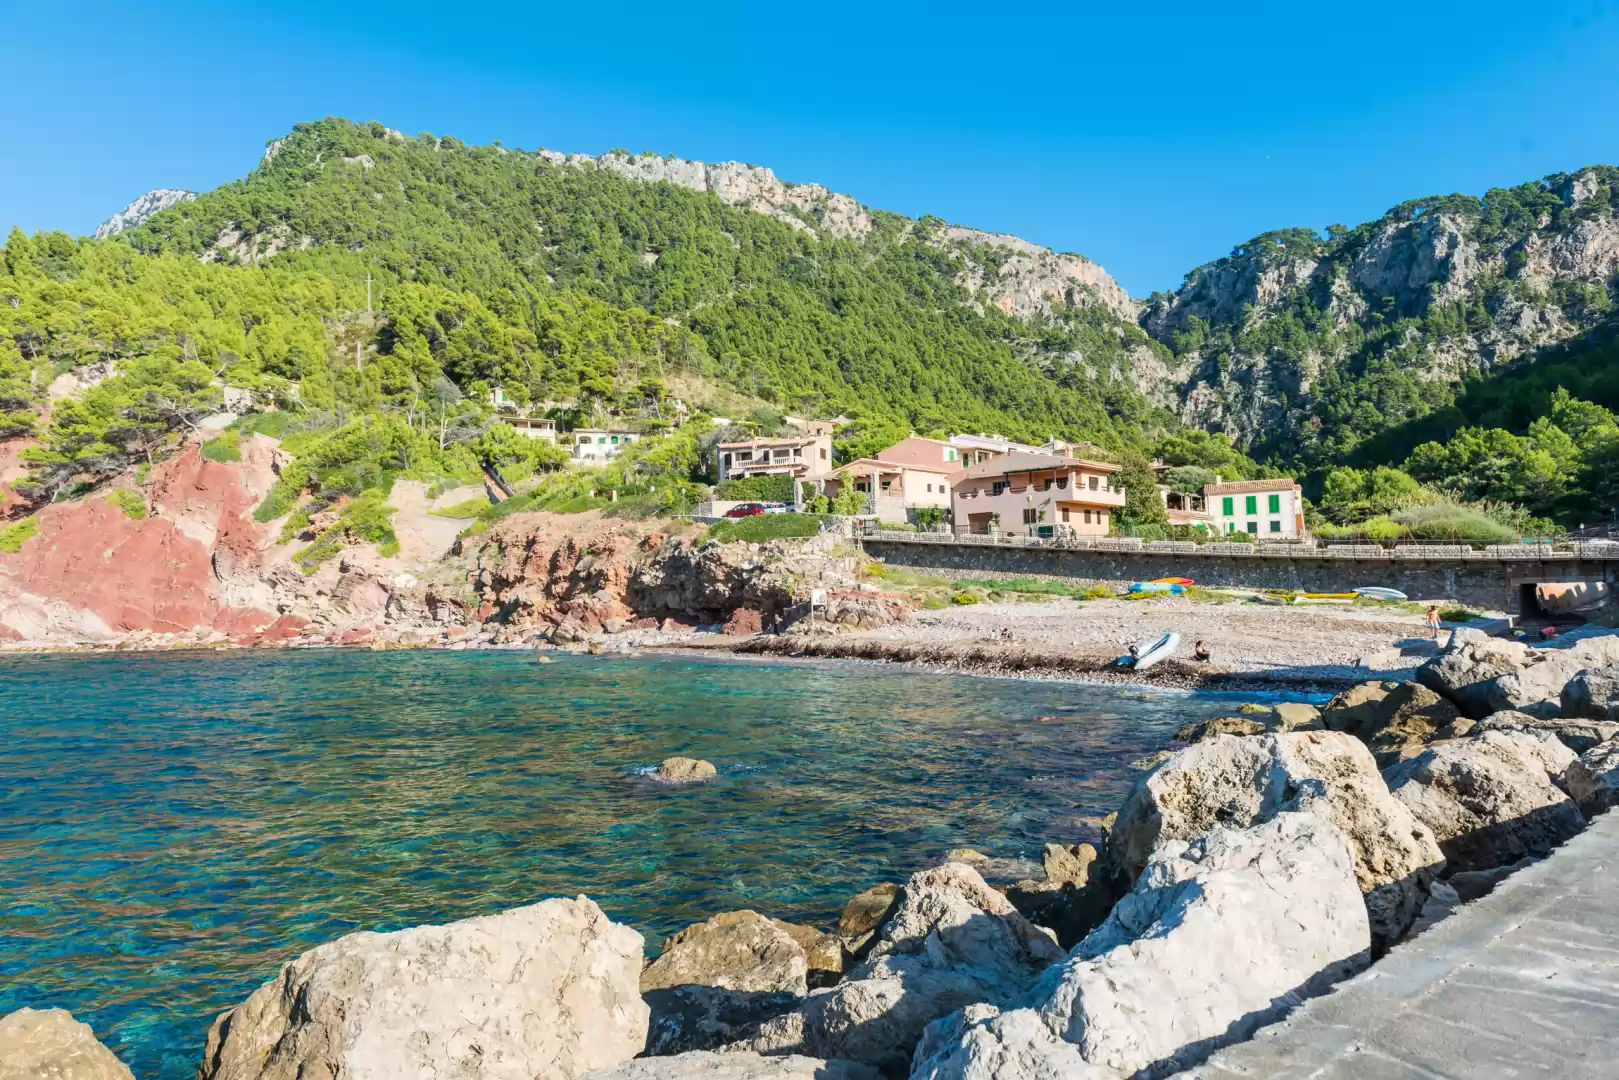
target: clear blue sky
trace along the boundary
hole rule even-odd
[[[332,115],[512,146],[598,152],[615,147],[770,165],[784,179],[820,182],[878,207],[1012,233],[1096,259],[1136,295],[1176,286],[1186,271],[1266,229],[1364,221],[1403,199],[1521,182],[1588,163],[1619,163],[1619,10],[1592,3],[1409,3],[897,4],[572,3],[561,6],[344,2],[128,4],[6,3],[0,22],[6,69],[0,100],[0,225],[84,231],[153,186],[205,189],[249,172],[266,142],[298,121]]]

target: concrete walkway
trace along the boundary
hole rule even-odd
[[[1619,810],[1598,817],[1586,831],[1542,861],[1510,877],[1487,896],[1468,905],[1327,996],[1309,1002],[1285,1022],[1261,1031],[1252,1041],[1226,1049],[1204,1065],[1181,1075],[1200,1080],[1363,1080],[1494,1080],[1498,1078],[1553,1077],[1563,1080],[1619,1077]]]

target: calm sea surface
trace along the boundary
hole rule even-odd
[[[1163,746],[1179,723],[1231,710],[1230,699],[1104,687],[932,675],[886,667],[571,657],[540,664],[532,653],[310,651],[303,652],[0,658],[0,1014],[23,1005],[68,1007],[144,1079],[193,1076],[209,1023],[303,950],[351,931],[453,920],[559,895],[589,894],[614,918],[642,930],[653,950],[665,934],[717,912],[745,907],[826,927],[852,893],[935,862],[947,848],[968,844],[995,856],[1037,856],[1042,841],[1087,836],[1077,819],[1114,810],[1132,775],[1126,763]],[[720,768],[717,783],[664,789],[644,780],[645,768],[674,753],[707,758]]]

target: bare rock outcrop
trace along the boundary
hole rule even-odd
[[[1390,793],[1435,834],[1448,862],[1457,870],[1482,870],[1517,861],[1529,855],[1543,855],[1584,828],[1585,818],[1572,800],[1553,782],[1553,775],[1561,779],[1574,754],[1554,738],[1513,731],[1487,731],[1476,737],[1432,743],[1424,752],[1384,771]]]
[[[74,1018],[67,1010],[56,1008],[38,1010],[24,1007],[0,1017],[0,1080],[134,1080],[132,1073],[114,1054],[98,1041],[90,1027]]]
[[[388,933],[355,933],[304,953],[234,1009],[222,1014],[211,1028],[197,1080],[297,1080],[319,1075],[351,1080],[421,1080],[449,1076],[475,1080],[530,1080],[537,1075],[569,1080],[588,1071],[628,1061],[645,1046],[649,1012],[638,991],[643,939],[633,929],[612,923],[590,899],[554,899],[494,915]]]
[[[1260,824],[1285,811],[1306,808],[1323,816],[1348,837],[1357,881],[1363,893],[1374,940],[1381,949],[1397,942],[1426,899],[1427,888],[1444,861],[1433,832],[1390,795],[1367,748],[1346,733],[1321,731],[1244,737],[1218,736],[1181,750],[1136,784],[1118,815],[1109,838],[1109,853],[1129,877],[1136,877],[1165,842],[1192,842],[1220,824],[1238,829]]]
[[[670,1057],[656,1057],[643,1059],[589,1073],[583,1080],[880,1080],[880,1074],[869,1067],[851,1061],[815,1059],[798,1055],[764,1056],[749,1052],[720,1053],[697,1051]]]
[[[804,949],[783,926],[751,910],[723,913],[679,932],[668,939],[660,956],[641,973],[640,987],[643,992],[683,985],[697,985],[749,992],[786,992],[801,996],[807,993],[807,963]]]
[[[129,229],[133,229],[155,214],[183,202],[194,200],[197,193],[181,189],[154,189],[137,197],[122,211],[111,216],[96,228],[94,238],[101,241]]]
[[[1420,682],[1456,702],[1467,716],[1478,719],[1500,711],[1515,710],[1543,719],[1556,718],[1563,712],[1563,690],[1584,670],[1619,665],[1619,635],[1604,635],[1583,639],[1567,648],[1532,649],[1520,643],[1487,637],[1476,631],[1458,631],[1442,653],[1417,669]]]
[[[903,1068],[928,1023],[967,1005],[982,1002],[1001,1004],[1029,991],[1042,972],[1065,955],[1049,933],[1028,923],[1001,893],[989,887],[973,869],[958,862],[913,874],[904,888],[903,900],[885,924],[869,958],[836,987],[809,997],[797,1011],[764,1023],[758,1036],[742,1047],[766,1053],[792,1052],[859,1061],[889,1071]]]

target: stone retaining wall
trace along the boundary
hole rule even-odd
[[[1046,545],[1004,539],[994,543],[922,535],[886,533],[862,539],[865,552],[890,564],[986,577],[1035,577],[1117,585],[1167,576],[1189,576],[1201,585],[1260,589],[1271,588],[1310,592],[1344,592],[1366,586],[1392,587],[1420,600],[1445,599],[1516,613],[1523,612],[1524,588],[1542,582],[1603,581],[1619,585],[1619,553],[1515,548],[1473,551],[1464,547],[1330,550],[1242,545],[1142,544],[1138,541],[1099,541],[1088,546]]]

